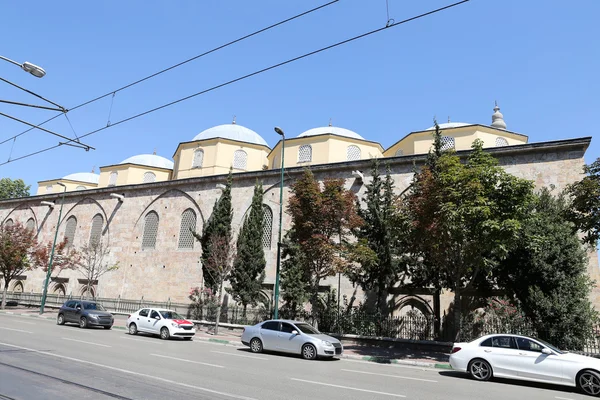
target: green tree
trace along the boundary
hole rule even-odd
[[[30,186],[25,184],[25,182],[21,179],[13,180],[9,178],[2,178],[0,181],[0,200],[16,198],[26,197],[30,196]]]
[[[256,305],[257,303],[265,276],[265,270],[266,264],[262,240],[264,227],[263,188],[261,183],[257,182],[254,189],[254,193],[250,210],[244,221],[237,240],[237,253],[233,265],[233,269],[229,279],[231,288],[229,290],[236,301],[242,304],[243,308],[244,318],[246,314],[247,305]]]
[[[231,245],[231,224],[233,216],[231,201],[231,189],[233,180],[232,175],[232,169],[230,169],[225,186],[222,190],[222,195],[215,203],[212,214],[205,225],[201,235],[196,232],[193,232],[194,237],[201,243],[202,249],[202,254],[201,258],[203,274],[204,286],[210,288],[214,294],[218,291],[218,283],[215,277],[211,273],[211,269],[207,267],[208,260],[210,259],[212,250],[211,245],[211,236],[218,236],[221,242]]]
[[[591,332],[593,323],[598,320],[589,299],[592,284],[587,273],[587,255],[571,223],[564,218],[568,205],[562,196],[554,197],[548,189],[543,189],[529,208],[528,218],[523,222],[517,245],[499,265],[495,270],[498,285],[512,295],[536,328],[540,337],[563,348],[581,350],[586,336]]]
[[[584,171],[587,175],[580,181],[568,186],[565,192],[572,197],[571,207],[563,211],[568,219],[574,222],[576,228],[584,233],[584,242],[594,246],[596,245],[600,236],[600,158],[593,163],[584,167]]]
[[[310,285],[310,271],[304,267],[309,261],[302,258],[306,256],[298,244],[291,241],[290,238],[296,236],[289,230],[283,240],[282,252],[281,256],[283,260],[281,266],[281,287],[283,303],[281,315],[289,319],[296,319],[304,304],[309,299]]]

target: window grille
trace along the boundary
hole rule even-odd
[[[404,154],[402,149],[398,149],[395,154],[395,156],[403,156]]]
[[[298,163],[305,162],[310,162],[312,159],[312,149],[311,145],[303,145],[299,147],[298,158]]]
[[[501,137],[497,137],[495,143],[496,146],[498,147],[507,146],[509,145],[507,140],[505,138]]]
[[[262,240],[264,248],[271,249],[272,237],[273,214],[271,208],[263,203],[263,235]]]
[[[233,168],[237,169],[241,169],[245,170],[247,167],[247,154],[245,151],[241,150],[236,150],[234,154],[233,167]]]
[[[202,149],[197,149],[194,153],[192,168],[202,168],[203,164],[204,152]]]
[[[159,219],[157,213],[152,211],[146,215],[145,219],[143,235],[142,242],[142,249],[154,249],[156,244],[156,240],[158,231],[158,227]]]
[[[114,171],[110,173],[108,186],[115,186],[117,181],[118,173],[115,171]]]
[[[347,147],[347,159],[348,161],[352,161],[361,159],[361,151],[359,147],[354,145],[351,145]]]
[[[76,190],[84,190],[87,188],[84,186],[78,186],[77,185]]]
[[[72,216],[70,216],[67,220],[65,230],[64,238],[67,242],[67,246],[72,246],[74,242],[74,239],[77,225],[77,221],[76,217]]]
[[[194,242],[195,238],[191,232],[196,230],[196,216],[195,212],[191,209],[186,209],[182,215],[180,229],[178,245],[179,249],[194,249]]]
[[[143,183],[151,183],[155,182],[156,179],[156,175],[152,172],[145,172],[144,175],[143,179]]]
[[[103,218],[101,214],[97,214],[93,217],[92,221],[92,225],[90,235],[90,239],[89,241],[90,245],[97,245],[100,241],[102,233],[103,223]]]
[[[48,185],[47,187],[46,185],[46,193],[52,193],[53,189],[53,186],[52,185]]]
[[[455,139],[452,137],[447,136],[443,136],[441,139],[441,145],[442,143],[441,150],[444,151],[445,151],[456,148],[455,147]]]
[[[26,225],[26,229],[32,231],[35,229],[35,222],[33,218],[31,218],[27,220]]]

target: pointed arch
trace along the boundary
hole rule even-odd
[[[347,148],[347,160],[349,161],[360,160],[361,158],[361,150],[358,146],[354,145],[349,145]]]
[[[74,241],[76,232],[77,224],[77,220],[75,216],[70,216],[67,220],[64,234],[64,238],[67,242],[67,246],[69,247],[73,246]]]
[[[146,214],[144,221],[144,226],[142,240],[142,250],[146,250],[155,249],[157,236],[158,233],[159,219],[158,215],[155,211],[151,211]]]
[[[180,226],[180,230],[178,244],[178,249],[193,249],[195,240],[192,231],[196,231],[196,213],[191,208],[187,208],[182,214]]]
[[[104,222],[103,216],[99,213],[94,216],[92,220],[91,227],[89,243],[91,245],[95,245],[99,243],[101,239],[102,235],[102,230]]]
[[[271,249],[272,243],[273,218],[273,213],[271,208],[267,205],[263,203],[263,232],[262,239],[263,247],[267,249]]]

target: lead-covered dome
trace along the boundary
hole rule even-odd
[[[92,173],[88,172],[81,172],[79,173],[74,173],[63,177],[63,179],[68,180],[82,182],[90,183],[94,184],[98,184],[99,180],[99,174]]]
[[[193,141],[220,138],[261,145],[268,146],[267,142],[257,133],[243,126],[233,123],[231,124],[226,124],[213,127],[205,130],[195,136]]]
[[[135,164],[154,167],[158,168],[169,169],[173,169],[174,163],[166,158],[153,154],[143,154],[134,156],[127,158],[118,164]]]
[[[325,127],[320,127],[311,129],[302,133],[297,137],[304,137],[320,135],[327,134],[332,134],[340,136],[352,138],[361,140],[365,140],[362,136],[357,133],[347,129],[338,127],[330,126]]]

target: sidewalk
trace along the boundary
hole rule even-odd
[[[447,369],[451,368],[448,362],[449,354],[438,352],[431,352],[400,348],[396,347],[390,347],[349,344],[344,344],[344,352],[342,358],[387,364],[391,364],[408,365],[417,367]],[[201,340],[221,344],[227,346],[244,347],[240,340],[241,333],[226,329],[221,327],[218,336],[208,332],[209,327],[203,326],[198,328],[194,340]],[[57,310],[46,310],[43,315],[39,315],[39,310],[30,308],[16,308],[0,311],[0,313],[4,313],[45,319],[56,320],[57,316]],[[114,315],[115,321],[113,328],[127,330],[125,324],[127,319],[127,315]]]

